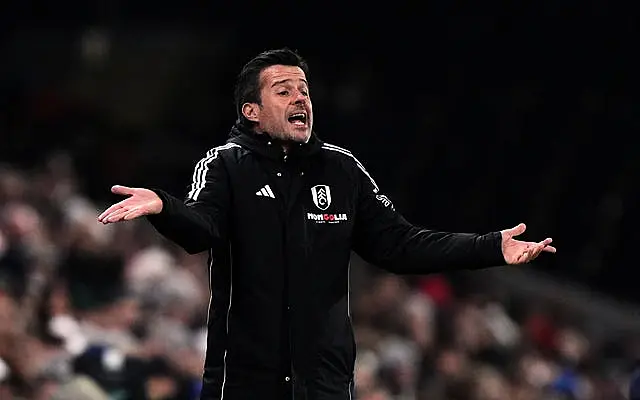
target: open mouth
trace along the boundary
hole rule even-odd
[[[297,112],[293,114],[292,114],[288,117],[288,121],[293,124],[297,126],[306,126],[307,122],[307,116],[306,112]]]

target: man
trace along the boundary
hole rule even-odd
[[[146,216],[157,230],[192,254],[209,250],[211,298],[208,326],[208,345],[201,399],[293,399],[344,400],[352,397],[355,347],[349,312],[349,262],[352,249],[373,264],[396,273],[428,273],[447,269],[476,268],[529,262],[543,251],[554,252],[550,238],[538,243],[518,241],[513,238],[525,231],[525,225],[484,235],[435,232],[411,225],[395,210],[391,201],[384,195],[362,164],[347,150],[321,141],[313,132],[313,112],[305,61],[294,52],[284,49],[264,52],[247,63],[239,74],[235,94],[238,118],[225,145],[211,149],[197,164],[185,203],[160,190],[114,186],[112,192],[130,197],[108,208],[99,217],[99,222],[110,223]]]

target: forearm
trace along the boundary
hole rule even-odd
[[[190,254],[198,253],[213,247],[215,241],[220,239],[220,235],[211,215],[207,215],[207,211],[198,208],[189,206],[179,199],[161,190],[153,190],[161,199],[163,204],[162,211],[158,214],[146,216],[148,220],[160,234],[177,244]]]
[[[394,273],[407,274],[420,274],[465,269],[479,269],[505,264],[501,249],[501,236],[499,232],[490,233],[485,235],[462,233],[436,232],[407,225],[392,227],[391,231],[386,233],[388,243],[380,248],[382,252],[379,256],[379,266]]]

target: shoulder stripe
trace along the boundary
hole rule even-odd
[[[340,147],[326,143],[323,143],[322,148],[326,150],[334,151],[349,156],[353,160],[354,160],[358,168],[368,177],[372,184],[374,188],[374,193],[379,193],[379,188],[375,181],[372,177],[356,157],[349,151]]]
[[[340,150],[347,153],[352,154],[351,151],[348,150],[344,148],[328,143],[324,142],[323,145],[324,146],[325,146],[328,148],[332,148],[338,150]]]
[[[192,200],[197,200],[200,193],[204,188],[206,184],[206,175],[209,169],[209,164],[218,157],[219,151],[241,146],[234,143],[228,143],[228,144],[210,149],[206,154],[196,165],[192,179],[191,189],[187,197]]]

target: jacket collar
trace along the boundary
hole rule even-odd
[[[236,123],[231,130],[227,143],[236,143],[266,157],[273,159],[282,159],[285,154],[283,148],[281,140],[271,138],[268,134],[259,134],[248,128]],[[321,150],[322,142],[314,132],[307,143],[295,143],[290,146],[287,155],[291,158],[302,158],[310,156]]]

